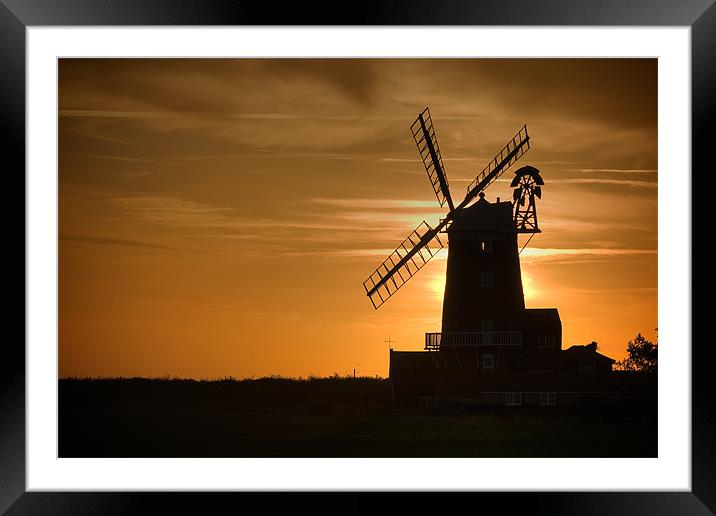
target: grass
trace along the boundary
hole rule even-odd
[[[394,410],[387,406],[387,381],[379,378],[347,378],[332,377],[304,379],[269,378],[254,380],[226,380],[212,381],[132,379],[59,380],[59,456],[64,457],[641,457],[656,456],[656,421],[609,421],[568,418],[551,419],[537,416],[443,415],[423,410]]]

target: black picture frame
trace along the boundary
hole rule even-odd
[[[5,178],[16,180],[18,188],[8,189],[7,199],[24,197],[25,143],[25,31],[28,26],[144,25],[510,25],[631,26],[682,26],[691,28],[692,117],[692,170],[683,176],[694,186],[694,171],[713,172],[714,164],[710,149],[716,136],[713,126],[716,103],[716,7],[713,0],[607,0],[576,3],[572,0],[503,0],[499,1],[433,0],[366,2],[347,4],[340,2],[287,3],[229,0],[0,0],[0,96]],[[166,512],[205,514],[214,512],[226,504],[260,502],[265,513],[283,509],[320,511],[367,512],[386,505],[375,493],[332,494],[319,502],[299,493],[267,497],[252,493],[55,493],[25,492],[25,344],[18,338],[5,338],[0,369],[0,510],[13,514],[128,514]],[[484,510],[488,506],[499,506],[501,512],[529,511],[553,514],[704,514],[716,513],[716,418],[712,394],[716,391],[710,342],[691,341],[692,371],[692,488],[690,492],[595,493],[471,493],[470,505]],[[414,510],[445,509],[444,503],[426,499],[422,493],[401,494],[401,513]],[[6,220],[16,221],[18,211],[8,202],[3,203]],[[26,259],[23,243],[23,253],[5,253],[13,264]],[[24,312],[24,303],[6,301],[6,307],[17,307]],[[464,504],[462,493],[449,504]]]

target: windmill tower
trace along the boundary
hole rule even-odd
[[[477,176],[469,186],[463,200],[457,205],[453,202],[430,111],[426,108],[412,125],[411,130],[432,187],[441,207],[449,207],[446,215],[434,229],[424,220],[363,283],[366,293],[376,310],[391,297],[449,242],[441,333],[426,333],[426,349],[435,351],[448,349],[481,351],[487,353],[493,347],[511,346],[515,349],[534,348],[558,349],[561,345],[561,324],[556,309],[529,310],[525,308],[519,258],[518,233],[539,233],[535,198],[541,198],[541,187],[544,183],[537,169],[528,165],[517,170],[511,184],[514,189],[513,201],[490,203],[485,197],[485,190],[530,149],[530,138],[525,124]]]
[[[488,202],[483,191],[479,193],[479,200],[461,212],[447,230],[449,245],[445,295],[443,304],[442,335],[457,332],[480,332],[485,333],[515,329],[521,325],[525,309],[524,296],[518,250],[518,233],[539,233],[536,211],[535,197],[541,197],[541,187],[544,183],[537,169],[528,165],[518,169],[512,182],[514,202]]]

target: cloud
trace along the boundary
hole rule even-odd
[[[436,209],[437,200],[421,200],[399,199],[345,199],[317,198],[310,201],[315,203],[345,208],[356,209],[400,209],[423,208]]]
[[[320,250],[298,251],[288,251],[284,253],[284,255],[291,256],[303,256],[320,257],[332,259],[351,258],[382,257],[386,257],[392,253],[395,249],[389,248],[383,249],[328,249]]]
[[[490,158],[478,157],[447,157],[443,156],[443,162],[478,162],[483,163],[489,162]],[[409,162],[420,163],[420,159],[418,157],[414,158],[404,158],[386,157],[378,158],[378,161],[389,162]]]
[[[135,157],[129,156],[83,153],[65,153],[61,156],[64,158],[85,159],[108,160],[113,160],[125,162],[136,163],[163,164],[182,165],[181,163],[163,160]]]
[[[101,245],[116,245],[130,247],[177,251],[186,251],[197,252],[196,250],[190,249],[184,249],[176,247],[150,243],[129,239],[106,237],[81,235],[59,234],[59,241],[84,244]]]
[[[128,197],[112,198],[111,202],[133,215],[143,219],[176,226],[230,227],[236,227],[240,221],[230,215],[240,210],[233,208],[220,208],[178,198],[157,196],[139,196],[135,197]]]
[[[608,257],[606,258],[640,255],[655,255],[658,251],[655,249],[628,249],[606,248],[547,248],[525,247],[521,254],[521,258],[530,261],[548,260],[554,258],[562,258],[566,256],[573,256],[580,257],[589,256]]]
[[[217,206],[174,197],[159,196],[113,197],[110,202],[128,214],[141,220],[175,228],[193,228],[206,230],[202,237],[219,237],[237,240],[250,240],[252,234],[259,234],[271,231],[273,240],[325,242],[364,242],[368,236],[371,242],[382,241],[396,243],[423,220],[423,210],[417,215],[411,212],[411,201],[380,200],[375,203],[376,210],[366,210],[365,206],[371,206],[371,199],[359,199],[355,201],[348,199],[313,199],[305,204],[332,206],[343,208],[326,213],[302,209],[296,212],[288,211],[262,216],[254,214],[245,209]]]
[[[93,110],[69,109],[59,109],[59,118],[143,118],[155,118],[171,116],[175,116],[177,115],[167,112],[132,111]]]
[[[647,249],[619,249],[597,248],[544,248],[526,247],[519,257],[526,262],[552,261],[557,259],[563,262],[590,262],[619,257],[652,255],[657,254],[657,250]],[[393,252],[394,248],[366,248],[344,249],[328,248],[302,251],[287,251],[285,255],[321,257],[328,259],[363,259],[368,257],[385,258]],[[440,252],[432,259],[438,261],[447,260],[448,252]],[[584,260],[585,257],[591,257],[604,258],[601,260]]]
[[[628,174],[655,174],[659,171],[656,169],[627,169],[605,168],[579,168],[575,169],[569,169],[571,170],[580,172],[585,173],[593,173],[598,172],[605,173]]]
[[[211,112],[198,113],[192,111],[191,116],[197,116],[243,120],[331,120],[344,121],[381,120],[404,121],[403,115],[383,116],[361,115],[346,115],[306,113],[237,113],[227,112],[223,113]],[[71,109],[61,109],[58,114],[60,118],[100,118],[137,119],[186,117],[189,113],[178,111],[134,111]]]
[[[313,198],[305,200],[305,207],[294,212],[286,211],[262,217],[245,209],[217,206],[179,198],[160,196],[117,197],[110,201],[128,214],[145,221],[178,229],[193,228],[198,231],[188,237],[217,238],[243,245],[249,243],[256,249],[271,249],[284,255],[299,257],[314,256],[334,260],[348,260],[388,256],[409,232],[431,214],[439,218],[443,213],[435,208],[436,201],[403,199],[339,198]],[[526,261],[546,261],[565,260],[569,262],[601,260],[627,256],[656,254],[658,250],[609,247],[526,247],[520,256]],[[614,225],[608,222],[584,221],[555,217],[549,219],[546,227],[558,228],[563,232],[568,229],[573,232],[606,232]],[[329,212],[315,210],[309,207],[332,208]]]
[[[625,186],[633,188],[657,188],[659,183],[651,181],[630,180],[614,179],[592,178],[565,178],[557,180],[557,182],[565,184],[582,184],[586,185],[593,184],[604,185]]]
[[[625,286],[622,288],[588,289],[581,289],[575,288],[569,289],[570,292],[576,294],[585,294],[587,295],[591,294],[598,295],[602,294],[619,293],[627,292],[632,293],[654,293],[658,292],[658,287],[639,287]]]

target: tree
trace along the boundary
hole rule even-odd
[[[658,345],[654,344],[639,333],[634,339],[629,341],[627,345],[627,352],[628,356],[622,361],[618,361],[615,365],[618,370],[630,371],[655,372],[657,368]]]

